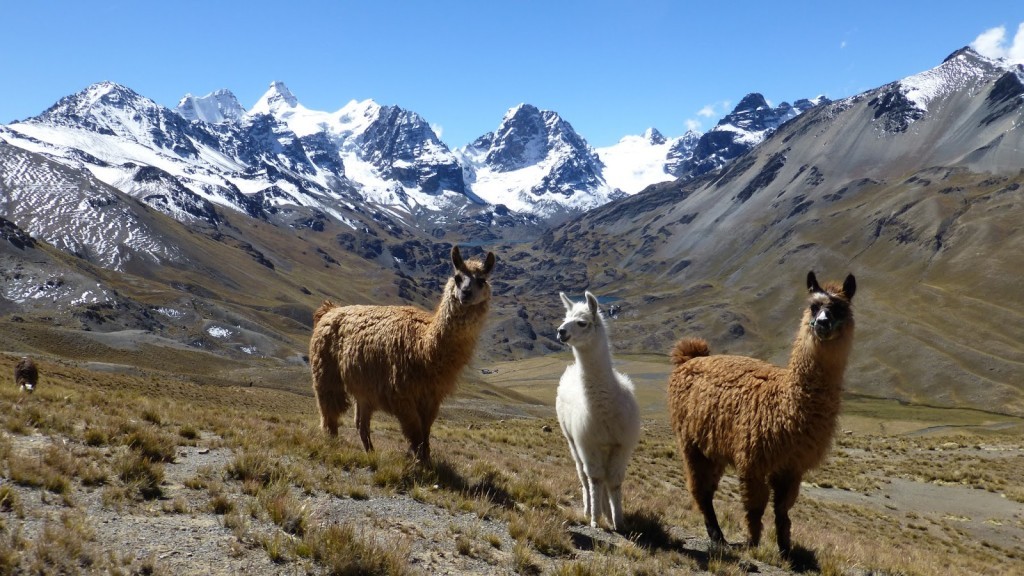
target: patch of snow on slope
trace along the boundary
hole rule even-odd
[[[984,71],[975,65],[971,65],[970,60],[966,54],[958,54],[957,56],[932,69],[906,78],[900,81],[900,85],[907,98],[919,109],[926,111],[930,102],[947,94],[978,84],[984,77]]]
[[[615,145],[595,149],[605,167],[604,176],[608,185],[629,194],[634,194],[653,184],[672,180],[675,178],[665,171],[667,155],[672,143],[671,139],[658,144],[651,143],[649,136],[630,135],[623,138]]]

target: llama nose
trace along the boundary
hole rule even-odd
[[[568,338],[567,330],[563,328],[559,328],[557,332],[558,338],[561,342],[565,342]]]

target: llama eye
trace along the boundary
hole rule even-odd
[[[577,325],[582,328],[584,328],[586,327],[588,323],[585,321],[577,321]]]
[[[816,316],[818,313],[820,309],[820,305],[816,303],[812,304],[811,304],[810,308],[812,315]]]
[[[486,284],[486,280],[481,278],[478,278],[476,281],[478,287],[482,288]]]
[[[457,285],[461,285],[463,281],[463,278],[461,274],[454,274],[454,279]]]

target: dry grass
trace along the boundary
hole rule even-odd
[[[140,515],[212,516],[233,539],[228,555],[243,559],[256,552],[285,572],[398,574],[418,572],[407,560],[424,537],[411,528],[396,529],[398,519],[323,521],[313,503],[340,499],[362,502],[402,496],[456,516],[470,513],[488,528],[448,530],[434,545],[454,556],[492,567],[487,572],[578,574],[746,573],[755,564],[841,575],[855,570],[916,574],[942,572],[995,573],[1024,559],[1024,541],[970,533],[965,520],[925,509],[887,508],[885,496],[896,481],[931,487],[953,486],[1021,502],[1019,472],[1024,466],[1024,444],[1020,432],[967,432],[944,436],[868,433],[870,413],[856,413],[856,430],[840,436],[826,466],[807,477],[808,487],[793,510],[795,554],[791,560],[779,558],[770,527],[760,548],[708,552],[701,516],[692,509],[671,433],[664,419],[650,412],[625,485],[626,525],[622,537],[590,529],[582,519],[579,482],[549,407],[533,407],[527,416],[495,418],[478,409],[463,410],[458,399],[444,409],[434,430],[435,462],[420,466],[409,460],[396,422],[385,417],[374,423],[379,452],[364,454],[352,429],[330,439],[318,431],[315,405],[305,385],[294,392],[244,387],[205,386],[158,373],[143,376],[92,372],[68,362],[47,365],[47,379],[36,394],[24,397],[10,386],[0,386],[0,401],[11,409],[0,412],[0,475],[9,482],[0,483],[0,572],[170,572],[162,559],[118,556],[84,521],[90,491],[99,491],[105,508]],[[736,542],[744,537],[736,483],[727,476],[719,492],[720,521],[727,537]],[[174,483],[167,476],[186,449],[224,452],[223,464],[199,467]],[[47,543],[25,535],[33,524],[36,492],[62,512],[40,525]],[[930,422],[915,412],[884,413],[885,422]],[[1024,516],[1011,528],[1010,535],[1024,533]]]

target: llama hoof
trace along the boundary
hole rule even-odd
[[[590,526],[595,529],[598,528],[598,522],[594,520],[593,519],[590,523]]]

